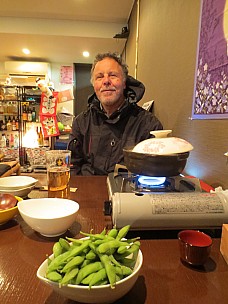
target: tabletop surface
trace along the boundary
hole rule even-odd
[[[141,237],[141,248],[143,255],[143,265],[136,283],[129,293],[114,303],[119,304],[125,303],[150,304],[184,303],[189,304],[204,303],[208,304],[217,303],[222,304],[228,303],[228,266],[220,252],[220,239],[212,230],[213,244],[210,259],[202,268],[194,268],[184,265],[180,260],[177,239],[177,231],[150,231],[144,232],[137,231],[136,235]],[[51,287],[44,285],[36,276],[37,269],[45,259],[47,255],[51,254],[53,245],[58,239],[44,237],[33,231],[18,214],[14,219],[0,227],[0,302],[4,304],[72,304],[77,302],[64,298],[53,291]],[[91,177],[71,176],[70,187],[77,187],[77,192],[71,192],[71,198],[79,203],[80,207],[76,221],[65,235],[76,238],[81,238],[80,231],[88,232],[91,228],[95,232],[101,232],[104,227],[111,227],[110,217],[104,216],[103,209],[104,201],[108,199],[106,183],[106,177]],[[36,175],[41,185],[45,185],[45,174]],[[45,192],[40,191],[41,195]]]

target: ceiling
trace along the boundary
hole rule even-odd
[[[132,8],[134,0],[66,0],[62,1],[50,0],[42,0],[38,1],[30,0],[1,0],[0,9],[0,62],[11,60],[43,61],[53,63],[91,63],[98,52],[115,51],[122,52],[126,42],[126,38],[112,38],[117,34],[122,32],[123,27],[126,27]],[[21,48],[27,48],[31,51],[30,55],[24,55]],[[90,57],[85,59],[82,55],[85,50],[90,52]]]

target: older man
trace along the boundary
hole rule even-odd
[[[93,85],[95,93],[88,98],[88,109],[75,118],[73,124],[68,147],[72,152],[72,163],[77,174],[84,175],[106,175],[114,170],[116,164],[124,164],[123,148],[134,146],[141,141],[151,137],[150,131],[155,130],[162,129],[162,123],[153,115],[136,104],[143,96],[145,89],[143,84],[132,77],[128,75],[128,70],[127,66],[123,61],[120,55],[116,53],[106,53],[104,54],[98,54],[95,59],[91,71],[91,81]]]

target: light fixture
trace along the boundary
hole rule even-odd
[[[30,54],[30,50],[26,48],[23,48],[22,51],[24,54],[29,55]]]
[[[84,51],[83,54],[84,57],[89,57],[90,55],[91,54],[87,51]]]

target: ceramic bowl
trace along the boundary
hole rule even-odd
[[[18,209],[24,221],[33,229],[43,235],[49,237],[53,237],[61,235],[66,232],[67,229],[71,227],[74,222],[76,218],[76,214],[79,208],[79,204],[76,202],[71,200],[59,198],[38,198],[36,199],[29,199],[18,202]]]
[[[119,299],[129,292],[134,285],[138,277],[140,269],[142,265],[143,260],[143,256],[141,250],[139,250],[137,260],[132,274],[116,283],[115,289],[112,289],[108,283],[107,285],[93,286],[90,290],[88,286],[74,285],[70,284],[66,285],[60,287],[59,284],[51,281],[46,278],[45,277],[48,261],[46,260],[42,263],[37,272],[37,275],[40,280],[53,288],[53,290],[65,297],[78,302],[83,303],[100,303],[98,304],[107,303],[112,303]]]
[[[165,138],[151,138],[143,141],[139,143],[134,147],[132,151],[134,152],[147,154],[160,155],[169,155],[182,153],[192,151],[193,147],[190,143],[183,139],[175,137],[169,137]]]
[[[26,188],[10,189],[11,188],[4,189],[0,189],[0,193],[9,193],[15,196],[20,196],[18,197],[26,198],[30,192],[34,189],[35,185],[31,185],[33,186],[24,187]]]
[[[18,175],[20,176],[14,176],[2,177],[0,180],[0,190],[16,190],[30,187],[34,186],[37,182],[38,180],[32,177],[26,176],[22,176]]]
[[[4,210],[0,210],[0,225],[2,225],[6,223],[10,220],[14,218],[18,213],[18,206],[17,206]],[[18,202],[22,200],[22,198],[16,196],[16,198]]]
[[[205,264],[208,259],[210,255],[212,243],[212,240],[210,236],[200,231],[196,230],[183,230],[178,233],[178,238],[180,253],[180,257],[182,261],[194,266],[199,266]]]

